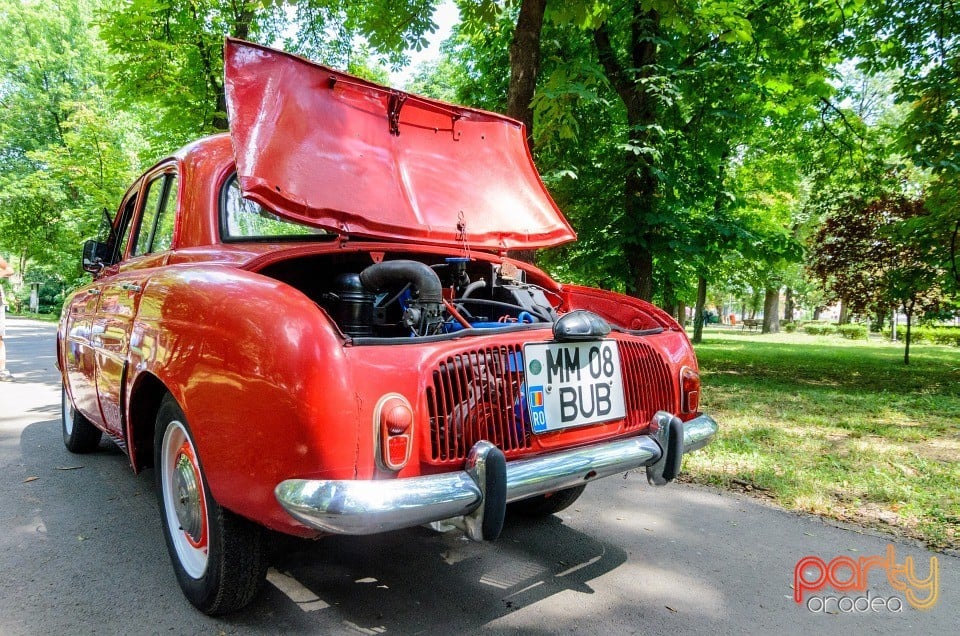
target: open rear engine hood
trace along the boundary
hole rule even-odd
[[[451,105],[381,86],[270,48],[228,38],[225,47],[225,84],[227,105],[240,185],[245,195],[284,217],[346,235],[495,250],[550,247],[574,240],[576,235],[543,186],[527,147],[522,123],[488,112]]]

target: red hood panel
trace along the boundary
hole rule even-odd
[[[225,46],[225,83],[231,133],[243,193],[284,217],[344,234],[385,239],[413,240],[426,243],[498,250],[555,246],[575,239],[575,234],[545,189],[526,146],[524,130],[520,122],[495,114],[451,105],[383,87],[285,53],[230,38]]]

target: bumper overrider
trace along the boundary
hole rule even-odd
[[[496,539],[502,527],[507,503],[584,484],[591,481],[646,466],[649,483],[662,486],[678,476],[683,454],[702,448],[712,440],[718,429],[717,422],[705,414],[686,422],[662,410],[655,414],[648,434],[507,462],[499,449],[488,441],[479,441],[472,448],[463,470],[441,474],[389,480],[286,480],[277,485],[274,495],[286,511],[307,526],[327,533],[351,535],[365,535],[442,521],[461,527],[470,538],[478,541]]]

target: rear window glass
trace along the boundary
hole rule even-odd
[[[221,230],[223,239],[244,240],[281,239],[287,238],[331,236],[328,232],[282,218],[264,208],[257,203],[242,197],[238,181],[235,175],[226,182],[221,201]]]

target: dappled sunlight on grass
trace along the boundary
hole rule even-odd
[[[922,344],[912,348],[911,365],[903,366],[901,345],[878,342],[858,342],[799,334],[762,335],[715,331],[697,347],[703,379],[702,408],[721,422],[721,435],[711,446],[684,459],[684,469],[689,478],[769,498],[785,507],[875,526],[925,540],[932,547],[960,548],[960,463],[960,349]]]

